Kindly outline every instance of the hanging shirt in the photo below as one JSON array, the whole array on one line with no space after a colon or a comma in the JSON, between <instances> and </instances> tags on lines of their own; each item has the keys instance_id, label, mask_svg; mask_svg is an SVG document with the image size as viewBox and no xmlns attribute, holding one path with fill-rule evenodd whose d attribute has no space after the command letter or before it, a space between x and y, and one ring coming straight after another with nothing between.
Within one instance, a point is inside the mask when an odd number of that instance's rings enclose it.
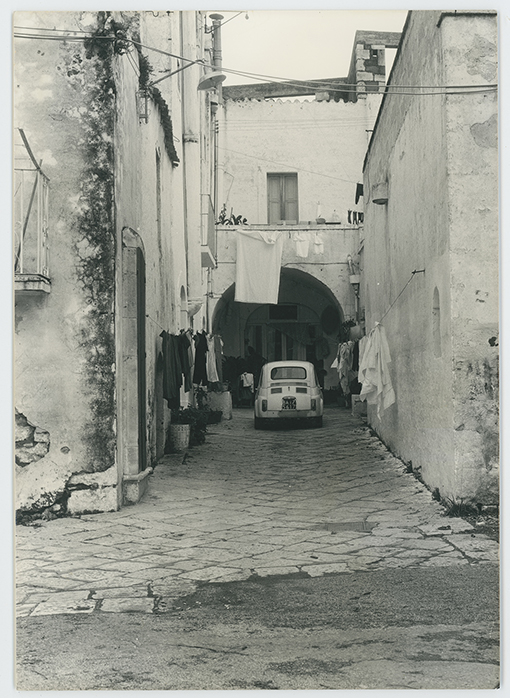
<instances>
[{"instance_id":1,"label":"hanging shirt","mask_svg":"<svg viewBox=\"0 0 510 698\"><path fill-rule=\"evenodd\" d=\"M323 254L324 252L324 246L323 237L321 233L315 233L314 240L314 253L317 254Z\"/></svg>"},{"instance_id":2,"label":"hanging shirt","mask_svg":"<svg viewBox=\"0 0 510 698\"><path fill-rule=\"evenodd\" d=\"M164 331L160 335L163 340L163 358L164 362L163 379L163 396L167 401L169 407L173 409L179 407L180 388L182 384L182 369L179 354L179 345L178 338Z\"/></svg>"},{"instance_id":3,"label":"hanging shirt","mask_svg":"<svg viewBox=\"0 0 510 698\"><path fill-rule=\"evenodd\" d=\"M279 289L282 252L283 248L283 235L281 231L275 232L237 230L237 250L235 296L235 301L248 303L277 304Z\"/></svg>"},{"instance_id":4,"label":"hanging shirt","mask_svg":"<svg viewBox=\"0 0 510 698\"><path fill-rule=\"evenodd\" d=\"M296 244L296 255L300 257L304 258L308 257L309 252L310 240L310 235L311 234L299 231L297 232L293 232L293 239Z\"/></svg>"},{"instance_id":5,"label":"hanging shirt","mask_svg":"<svg viewBox=\"0 0 510 698\"><path fill-rule=\"evenodd\" d=\"M193 383L198 385L202 384L206 385L207 383L206 356L208 348L207 338L204 332L200 333L197 333L194 338L195 346L195 358L193 376Z\"/></svg>"},{"instance_id":6,"label":"hanging shirt","mask_svg":"<svg viewBox=\"0 0 510 698\"><path fill-rule=\"evenodd\" d=\"M377 404L377 414L379 418L381 413L395 402L395 396L389 371L389 364L391 360L385 329L379 322L375 326L368 336L360 363L358 378L362 386L360 396L361 400L366 400L368 404Z\"/></svg>"},{"instance_id":7,"label":"hanging shirt","mask_svg":"<svg viewBox=\"0 0 510 698\"><path fill-rule=\"evenodd\" d=\"M252 373L244 372L246 373L241 374L241 380L243 388L249 388L253 393L254 387L254 377Z\"/></svg>"},{"instance_id":8,"label":"hanging shirt","mask_svg":"<svg viewBox=\"0 0 510 698\"><path fill-rule=\"evenodd\" d=\"M215 354L216 368L219 382L222 383L223 381L223 341L219 335L214 335L214 344Z\"/></svg>"},{"instance_id":9,"label":"hanging shirt","mask_svg":"<svg viewBox=\"0 0 510 698\"><path fill-rule=\"evenodd\" d=\"M219 379L216 366L215 340L213 336L209 336L207 339L207 347L206 364L207 378L210 383L219 382Z\"/></svg>"}]
</instances>

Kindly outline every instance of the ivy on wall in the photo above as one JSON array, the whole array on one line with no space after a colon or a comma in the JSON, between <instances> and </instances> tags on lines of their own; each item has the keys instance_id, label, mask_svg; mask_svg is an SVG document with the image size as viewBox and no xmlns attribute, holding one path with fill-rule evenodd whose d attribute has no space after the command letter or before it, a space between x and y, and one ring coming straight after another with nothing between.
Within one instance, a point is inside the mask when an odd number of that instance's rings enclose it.
<instances>
[{"instance_id":1,"label":"ivy on wall","mask_svg":"<svg viewBox=\"0 0 510 698\"><path fill-rule=\"evenodd\" d=\"M139 52L139 63L140 69L139 84L140 90L147 92L159 109L161 122L163 128L165 148L173 166L178 166L180 161L174 145L173 128L169 108L159 89L155 86L149 87L153 70L148 58Z\"/></svg>"}]
</instances>

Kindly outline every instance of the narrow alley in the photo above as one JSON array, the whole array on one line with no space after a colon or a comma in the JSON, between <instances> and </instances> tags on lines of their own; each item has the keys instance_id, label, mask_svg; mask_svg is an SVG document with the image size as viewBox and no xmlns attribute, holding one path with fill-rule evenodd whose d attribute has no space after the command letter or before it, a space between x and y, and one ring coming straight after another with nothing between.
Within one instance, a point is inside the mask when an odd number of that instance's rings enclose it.
<instances>
[{"instance_id":1,"label":"narrow alley","mask_svg":"<svg viewBox=\"0 0 510 698\"><path fill-rule=\"evenodd\" d=\"M323 429L254 431L252 409L236 409L232 420L208 427L207 443L183 453L163 456L150 479L148 492L138 505L116 512L39 522L17 528L18 690L305 688L494 688L498 681L498 543L483 535L461 518L444 517L444 509L381 443L361 419L342 409L326 408Z\"/></svg>"}]
</instances>

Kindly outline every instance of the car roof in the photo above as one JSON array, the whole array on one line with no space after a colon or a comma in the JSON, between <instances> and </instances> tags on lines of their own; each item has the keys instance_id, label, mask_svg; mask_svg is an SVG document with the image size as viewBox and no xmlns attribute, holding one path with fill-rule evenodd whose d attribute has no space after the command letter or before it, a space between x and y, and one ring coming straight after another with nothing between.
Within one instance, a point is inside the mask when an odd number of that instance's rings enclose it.
<instances>
[{"instance_id":1,"label":"car roof","mask_svg":"<svg viewBox=\"0 0 510 698\"><path fill-rule=\"evenodd\" d=\"M286 361L279 361L269 362L265 364L268 370L277 367L292 367L315 368L311 362L294 360L288 360Z\"/></svg>"}]
</instances>

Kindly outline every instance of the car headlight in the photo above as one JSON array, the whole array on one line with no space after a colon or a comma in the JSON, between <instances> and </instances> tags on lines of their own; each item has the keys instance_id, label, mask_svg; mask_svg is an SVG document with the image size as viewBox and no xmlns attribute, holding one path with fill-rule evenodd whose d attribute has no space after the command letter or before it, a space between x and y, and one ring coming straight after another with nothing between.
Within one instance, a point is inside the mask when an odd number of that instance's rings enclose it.
<instances>
[{"instance_id":1,"label":"car headlight","mask_svg":"<svg viewBox=\"0 0 510 698\"><path fill-rule=\"evenodd\" d=\"M267 406L268 404L266 399L263 399L261 403L261 408L263 412L267 411Z\"/></svg>"}]
</instances>

